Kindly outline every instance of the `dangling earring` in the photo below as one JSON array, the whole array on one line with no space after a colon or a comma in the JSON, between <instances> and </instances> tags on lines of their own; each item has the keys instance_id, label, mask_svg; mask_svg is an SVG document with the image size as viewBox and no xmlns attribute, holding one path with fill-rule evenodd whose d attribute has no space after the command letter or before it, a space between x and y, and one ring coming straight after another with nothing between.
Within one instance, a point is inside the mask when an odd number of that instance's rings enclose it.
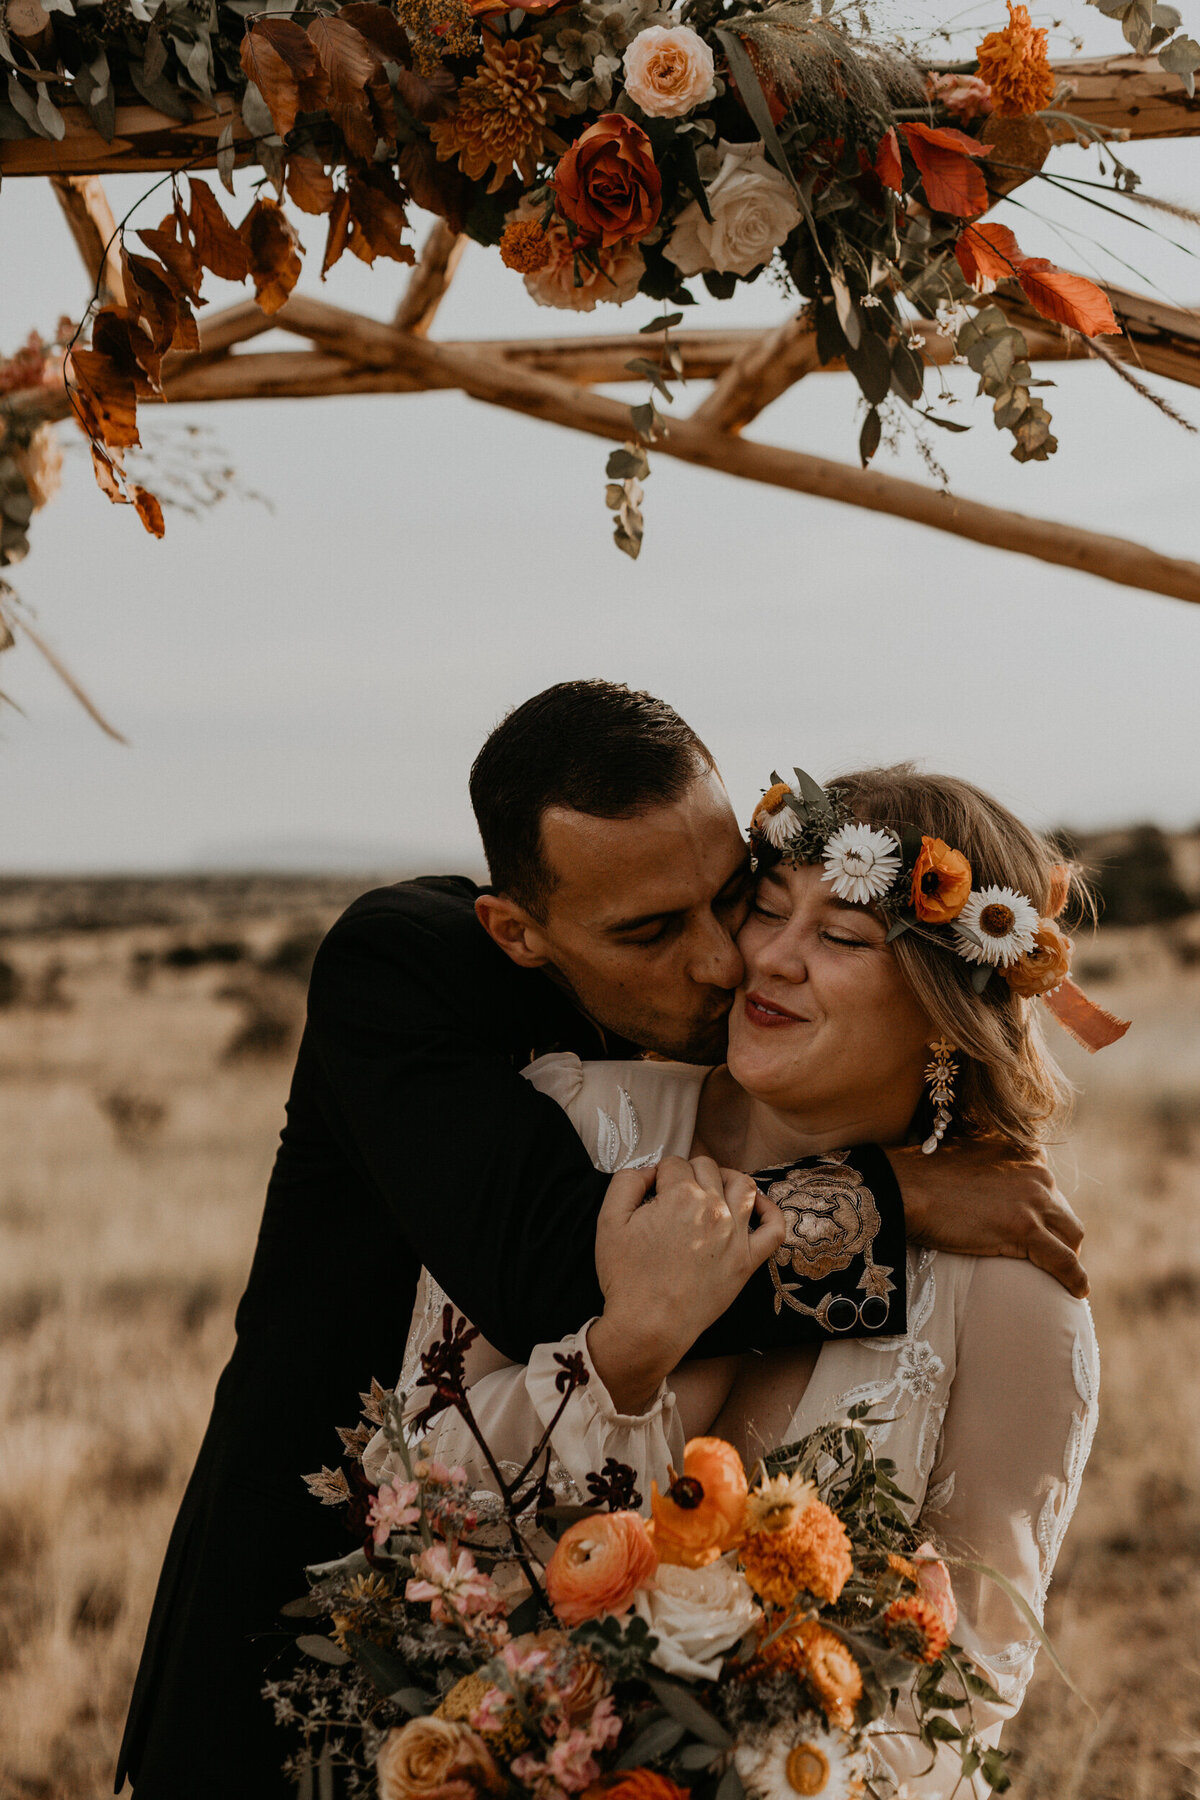
<instances>
[{"instance_id":1,"label":"dangling earring","mask_svg":"<svg viewBox=\"0 0 1200 1800\"><path fill-rule=\"evenodd\" d=\"M924 1079L930 1089L930 1097L934 1110L934 1130L921 1146L924 1154L932 1154L937 1148L951 1120L954 1095L953 1081L958 1072L958 1065L952 1060L956 1047L942 1037L930 1045L931 1059L925 1070Z\"/></svg>"}]
</instances>

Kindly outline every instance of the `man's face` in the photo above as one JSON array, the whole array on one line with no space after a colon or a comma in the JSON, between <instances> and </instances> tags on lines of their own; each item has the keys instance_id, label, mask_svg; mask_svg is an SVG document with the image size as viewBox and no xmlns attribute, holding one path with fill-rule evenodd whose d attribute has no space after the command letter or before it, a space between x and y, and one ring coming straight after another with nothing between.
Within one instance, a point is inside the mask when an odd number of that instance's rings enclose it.
<instances>
[{"instance_id":1,"label":"man's face","mask_svg":"<svg viewBox=\"0 0 1200 1800\"><path fill-rule=\"evenodd\" d=\"M678 801L653 807L630 819L602 819L560 807L543 814L543 855L557 877L544 920L529 927L525 939L568 986L584 1011L602 1026L664 1056L702 1062L720 1060L724 1053L727 1015L744 967L733 940L745 917L751 883L748 850L719 777L711 770L698 777Z\"/></svg>"}]
</instances>

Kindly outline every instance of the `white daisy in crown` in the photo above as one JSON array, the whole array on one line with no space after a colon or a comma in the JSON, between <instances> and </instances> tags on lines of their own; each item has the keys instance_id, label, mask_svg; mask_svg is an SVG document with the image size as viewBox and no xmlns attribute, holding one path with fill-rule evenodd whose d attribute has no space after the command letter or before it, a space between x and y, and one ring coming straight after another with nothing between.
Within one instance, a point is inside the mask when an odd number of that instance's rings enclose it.
<instances>
[{"instance_id":1,"label":"white daisy in crown","mask_svg":"<svg viewBox=\"0 0 1200 1800\"><path fill-rule=\"evenodd\" d=\"M788 798L800 798L796 789L788 782L778 781L767 790L756 807L752 820L752 829L756 829L775 850L783 850L791 839L802 830L802 820L787 802Z\"/></svg>"},{"instance_id":2,"label":"white daisy in crown","mask_svg":"<svg viewBox=\"0 0 1200 1800\"><path fill-rule=\"evenodd\" d=\"M1003 968L1017 962L1034 945L1039 913L1027 897L1008 887L990 886L973 892L954 922L956 949L965 960L978 964L986 963Z\"/></svg>"},{"instance_id":3,"label":"white daisy in crown","mask_svg":"<svg viewBox=\"0 0 1200 1800\"><path fill-rule=\"evenodd\" d=\"M828 838L824 847L825 880L832 883L833 892L838 898L853 904L867 905L882 898L894 881L902 863L898 843L890 833L859 823L850 823L841 827Z\"/></svg>"}]
</instances>

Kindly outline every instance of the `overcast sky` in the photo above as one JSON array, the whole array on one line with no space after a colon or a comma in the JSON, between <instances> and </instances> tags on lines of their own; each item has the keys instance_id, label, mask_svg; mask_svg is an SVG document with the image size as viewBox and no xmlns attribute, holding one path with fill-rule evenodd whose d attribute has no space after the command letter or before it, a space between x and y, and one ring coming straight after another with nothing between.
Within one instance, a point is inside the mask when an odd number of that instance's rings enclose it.
<instances>
[{"instance_id":1,"label":"overcast sky","mask_svg":"<svg viewBox=\"0 0 1200 1800\"><path fill-rule=\"evenodd\" d=\"M124 749L100 735L26 644L0 660L0 688L17 704L0 712L0 870L183 870L208 865L469 866L477 856L464 783L474 750L503 711L554 680L599 674L667 696L718 752L738 808L746 812L773 768L799 762L816 773L907 755L980 781L1037 823L1088 826L1146 817L1181 826L1198 821L1200 610L860 511L656 459L646 493L646 545L636 566L614 549L603 503L605 444L445 394L144 409L154 435L197 424L213 435L205 454L271 503L231 498L196 521L172 509L161 544L96 491L79 434L63 426L68 466L62 495L34 521L31 556L10 575L45 633L131 744ZM959 370L951 373L969 435L933 434L956 493L1146 542L1200 560L1200 440L1170 423L1098 364L1047 368L1059 453L1049 464L1017 465ZM1035 183L999 212L1029 252L1191 305L1200 301L1200 230L1166 219L1191 256ZM47 184L10 178L0 194L0 348L84 305L87 285ZM445 338L630 330L656 314L650 300L577 317L536 308L493 253L471 245L435 330ZM794 388L751 429L758 438L854 461L860 416L851 378L819 373ZM406 273L345 258L322 290L316 274L324 223L298 219L309 254L302 288L386 319ZM1147 189L1186 202L1200 191L1200 142L1133 146ZM786 301L765 278L730 303L694 307L688 325L772 324L786 315ZM1098 49L1120 49L1118 28L1073 1L1064 15ZM118 214L150 185L150 176L107 183ZM1065 148L1051 166L1094 178L1095 156ZM927 480L911 445L877 467ZM1200 423L1200 390L1172 388L1172 399ZM165 209L156 195L134 221L153 226ZM240 296L214 282L212 309ZM684 411L707 391L698 383L680 394ZM280 334L252 348L296 347Z\"/></svg>"}]
</instances>

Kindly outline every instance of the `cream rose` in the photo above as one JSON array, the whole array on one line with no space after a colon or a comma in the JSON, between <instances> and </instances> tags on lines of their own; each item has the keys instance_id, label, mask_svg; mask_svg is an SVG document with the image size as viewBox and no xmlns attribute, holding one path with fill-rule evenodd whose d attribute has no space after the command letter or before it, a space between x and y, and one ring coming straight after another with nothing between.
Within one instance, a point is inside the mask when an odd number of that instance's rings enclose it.
<instances>
[{"instance_id":1,"label":"cream rose","mask_svg":"<svg viewBox=\"0 0 1200 1800\"><path fill-rule=\"evenodd\" d=\"M653 26L638 34L624 52L624 86L631 99L650 117L679 117L712 98L715 92L713 52L695 32L686 26Z\"/></svg>"},{"instance_id":2,"label":"cream rose","mask_svg":"<svg viewBox=\"0 0 1200 1800\"><path fill-rule=\"evenodd\" d=\"M669 1674L696 1679L714 1679L725 1657L762 1615L744 1577L723 1560L698 1569L659 1563L653 1587L640 1589L633 1597L633 1608L659 1640L650 1660Z\"/></svg>"},{"instance_id":3,"label":"cream rose","mask_svg":"<svg viewBox=\"0 0 1200 1800\"><path fill-rule=\"evenodd\" d=\"M722 159L715 177L705 186L713 223L707 221L695 200L680 215L664 253L686 277L709 269L745 275L767 261L802 218L787 180L766 160L763 143L735 144L722 141L717 149Z\"/></svg>"}]
</instances>

